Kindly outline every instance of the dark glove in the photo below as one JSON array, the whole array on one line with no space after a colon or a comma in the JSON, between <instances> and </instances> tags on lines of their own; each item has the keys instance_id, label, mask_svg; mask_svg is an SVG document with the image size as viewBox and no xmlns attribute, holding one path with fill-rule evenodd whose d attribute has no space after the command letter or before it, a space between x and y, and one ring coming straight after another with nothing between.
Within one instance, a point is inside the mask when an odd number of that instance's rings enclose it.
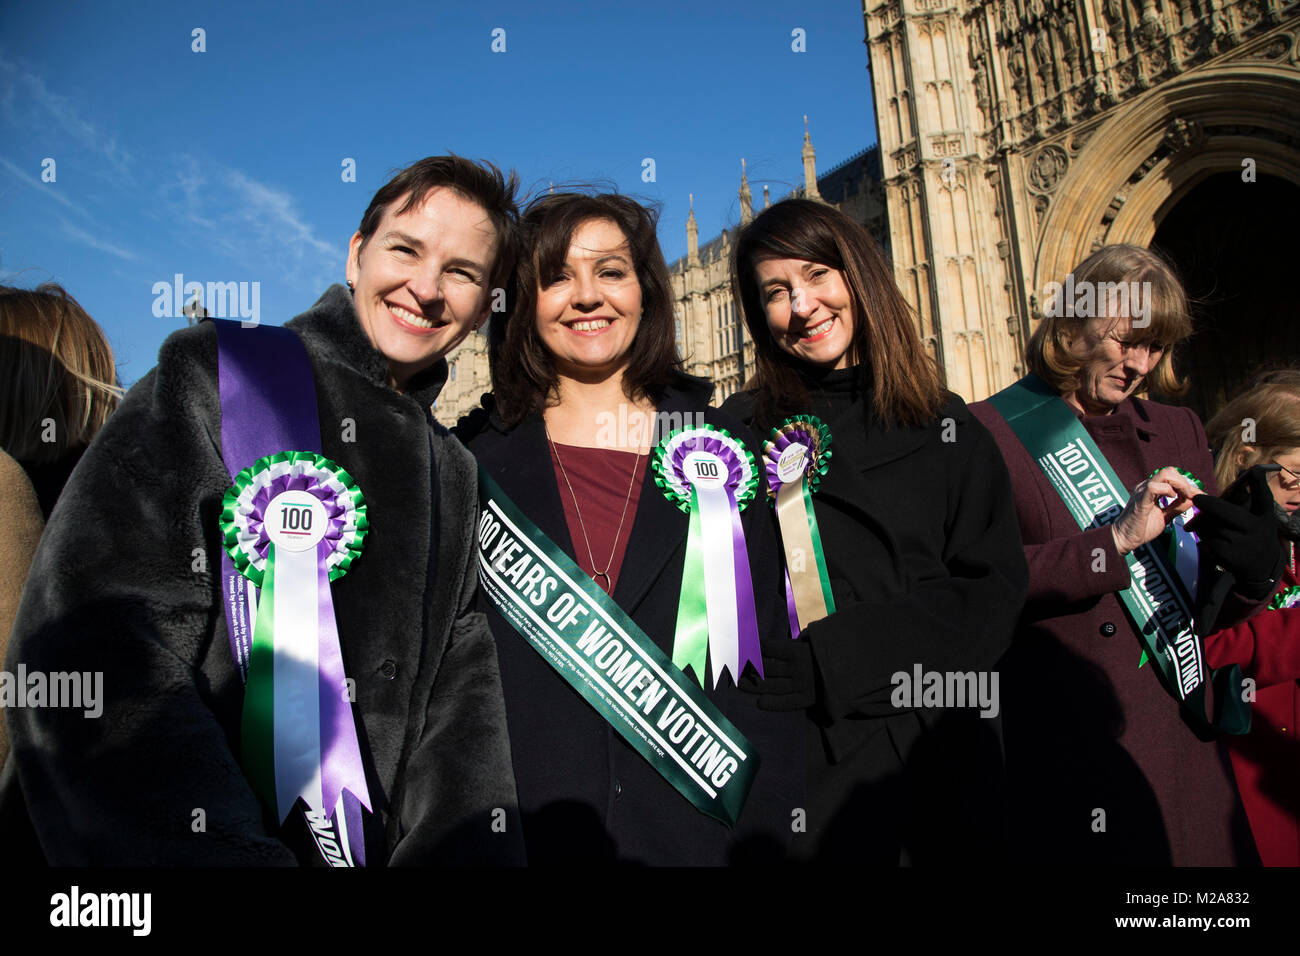
<instances>
[{"instance_id":1,"label":"dark glove","mask_svg":"<svg viewBox=\"0 0 1300 956\"><path fill-rule=\"evenodd\" d=\"M808 709L817 702L816 671L811 645L803 640L780 640L773 642L765 642L762 647L765 678L760 680L753 668L748 668L739 685L741 689L758 695L758 708L772 711L790 711Z\"/></svg>"},{"instance_id":2,"label":"dark glove","mask_svg":"<svg viewBox=\"0 0 1300 956\"><path fill-rule=\"evenodd\" d=\"M1243 488L1249 493L1248 502L1240 504L1207 495L1198 495L1192 501L1200 513L1186 524L1187 529L1199 536L1199 552L1235 576L1237 593L1251 600L1260 600L1270 593L1282 571L1284 559L1273 507L1274 500L1267 483L1268 472L1256 466L1241 479Z\"/></svg>"}]
</instances>

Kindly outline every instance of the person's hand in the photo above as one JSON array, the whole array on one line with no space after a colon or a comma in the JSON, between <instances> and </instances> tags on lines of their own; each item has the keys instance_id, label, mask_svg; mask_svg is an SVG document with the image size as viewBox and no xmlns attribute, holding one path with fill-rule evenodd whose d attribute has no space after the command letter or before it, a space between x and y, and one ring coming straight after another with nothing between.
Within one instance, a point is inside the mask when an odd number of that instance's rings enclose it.
<instances>
[{"instance_id":1,"label":"person's hand","mask_svg":"<svg viewBox=\"0 0 1300 956\"><path fill-rule=\"evenodd\" d=\"M1163 468L1154 475L1138 484L1121 514L1111 526L1117 549L1122 556L1159 536L1171 520L1189 509L1193 503L1193 498L1199 494L1199 489L1175 468L1171 466ZM1161 506L1160 499L1172 499L1168 505Z\"/></svg>"},{"instance_id":2,"label":"person's hand","mask_svg":"<svg viewBox=\"0 0 1300 956\"><path fill-rule=\"evenodd\" d=\"M1234 575L1238 593L1250 599L1261 599L1270 593L1281 571L1284 558L1273 506L1274 498L1268 486L1268 472L1257 466L1240 479L1249 496L1245 505L1206 495L1198 495L1192 500L1199 512L1186 526L1199 537L1199 553Z\"/></svg>"},{"instance_id":3,"label":"person's hand","mask_svg":"<svg viewBox=\"0 0 1300 956\"><path fill-rule=\"evenodd\" d=\"M748 667L738 686L745 690L758 695L758 707L763 710L790 711L808 709L816 703L816 672L811 646L808 641L801 640L779 640L762 644L765 679L759 679L754 669Z\"/></svg>"}]
</instances>

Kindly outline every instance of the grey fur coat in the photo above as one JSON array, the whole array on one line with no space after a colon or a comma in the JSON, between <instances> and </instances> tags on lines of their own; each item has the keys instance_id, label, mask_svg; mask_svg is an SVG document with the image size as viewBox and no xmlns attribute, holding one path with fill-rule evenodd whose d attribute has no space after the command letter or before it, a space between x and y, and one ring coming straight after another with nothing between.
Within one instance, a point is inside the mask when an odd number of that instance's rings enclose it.
<instances>
[{"instance_id":1,"label":"grey fur coat","mask_svg":"<svg viewBox=\"0 0 1300 956\"><path fill-rule=\"evenodd\" d=\"M291 864L308 857L290 821L282 830L258 802L239 765L242 684L231 655L220 594L221 560L218 513L230 477L222 461L215 327L206 322L171 335L160 349L159 364L134 387L73 472L38 549L9 649L6 670L102 672L102 716L87 718L82 709L45 707L8 710L14 760L3 776L5 804L23 796L44 854L55 865L141 864L236 865ZM477 509L475 461L433 417L429 408L446 378L445 361L416 377L404 395L387 386L387 364L360 329L348 290L336 284L308 311L288 323L306 346L315 378L324 454L349 471L366 497L371 526L361 557L332 588L346 674L356 682L354 712L376 815L366 821L368 863L521 862L514 782L494 643L482 615L473 610L477 571L472 539Z\"/></svg>"}]
</instances>

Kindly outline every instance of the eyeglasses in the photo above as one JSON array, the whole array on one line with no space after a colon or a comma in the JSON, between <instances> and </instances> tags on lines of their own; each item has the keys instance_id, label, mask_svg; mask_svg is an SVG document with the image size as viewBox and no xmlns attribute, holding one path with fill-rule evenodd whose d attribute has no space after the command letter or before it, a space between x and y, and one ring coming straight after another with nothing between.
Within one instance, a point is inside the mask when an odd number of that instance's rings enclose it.
<instances>
[{"instance_id":1,"label":"eyeglasses","mask_svg":"<svg viewBox=\"0 0 1300 956\"><path fill-rule=\"evenodd\" d=\"M1278 482L1281 487L1286 490L1295 490L1300 487L1300 475L1275 461L1270 463L1277 466L1280 470L1276 473Z\"/></svg>"}]
</instances>

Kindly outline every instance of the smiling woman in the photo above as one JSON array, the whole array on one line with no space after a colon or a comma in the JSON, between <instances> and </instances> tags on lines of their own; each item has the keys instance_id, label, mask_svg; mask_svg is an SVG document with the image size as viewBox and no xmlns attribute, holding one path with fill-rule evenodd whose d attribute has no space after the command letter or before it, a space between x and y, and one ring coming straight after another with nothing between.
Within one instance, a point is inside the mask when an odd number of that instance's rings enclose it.
<instances>
[{"instance_id":1,"label":"smiling woman","mask_svg":"<svg viewBox=\"0 0 1300 956\"><path fill-rule=\"evenodd\" d=\"M451 352L471 331L480 327L489 315L491 289L502 287L514 257L513 234L501 210L473 198L481 192L458 167L444 169L429 159L406 170L377 193L350 242L347 275L359 321L375 348L388 358L392 384L401 392L409 380Z\"/></svg>"},{"instance_id":2,"label":"smiling woman","mask_svg":"<svg viewBox=\"0 0 1300 956\"><path fill-rule=\"evenodd\" d=\"M707 406L711 385L682 372L675 345L670 282L650 211L622 196L559 193L542 196L526 210L517 302L506 322L494 317L491 329L492 394L456 430L479 461L484 500L483 537L497 533L503 508L546 550L517 557L523 535L503 536L491 552L482 552L485 579L480 600L497 641L529 864L583 863L714 864L781 857L789 841L791 813L802 805L799 727L783 715L763 713L734 682L761 657L757 644L779 639L784 624L775 541L760 498L741 512L758 477L738 422ZM731 482L713 498L707 481L696 493L721 504L707 537L670 489L659 421L695 423L666 441L692 442L710 482ZM743 633L753 638L753 657L725 658L725 637ZM557 622L582 620L576 648ZM544 603L557 589L578 614ZM691 634L699 634L699 657L682 651ZM713 561L698 557L713 547Z\"/></svg>"},{"instance_id":3,"label":"smiling woman","mask_svg":"<svg viewBox=\"0 0 1300 956\"><path fill-rule=\"evenodd\" d=\"M992 439L957 396L944 392L885 256L863 227L824 202L791 199L765 209L736 239L732 284L757 352L755 381L722 405L767 439L768 474L784 547L797 638L764 648L767 671L783 678L760 692L760 708L799 712L806 734L807 833L794 841L800 857L858 866L996 859L1002 848L1000 816L1000 743L995 723L971 709L938 710L893 690L925 669L945 681L996 686L995 664L1007 646L1024 591L1025 571L1006 474Z\"/></svg>"},{"instance_id":4,"label":"smiling woman","mask_svg":"<svg viewBox=\"0 0 1300 956\"><path fill-rule=\"evenodd\" d=\"M375 194L352 241L346 270L353 294L338 283L284 327L209 320L176 332L162 345L157 366L134 387L87 448L50 519L15 626L9 661L29 673L103 672L103 720L58 708L6 709L17 773L0 776L0 827L25 796L42 850L52 864L371 864L520 861L517 824L499 832L515 802L496 652L482 616L474 612L476 479L475 461L431 414L446 375L444 356L488 310L489 291L511 271L517 224L513 176L457 156L434 156L408 166ZM187 827L159 826L159 820L188 821L197 806L220 838L195 840ZM86 562L85 556L120 555L124 539L136 544L123 560Z\"/></svg>"}]
</instances>

